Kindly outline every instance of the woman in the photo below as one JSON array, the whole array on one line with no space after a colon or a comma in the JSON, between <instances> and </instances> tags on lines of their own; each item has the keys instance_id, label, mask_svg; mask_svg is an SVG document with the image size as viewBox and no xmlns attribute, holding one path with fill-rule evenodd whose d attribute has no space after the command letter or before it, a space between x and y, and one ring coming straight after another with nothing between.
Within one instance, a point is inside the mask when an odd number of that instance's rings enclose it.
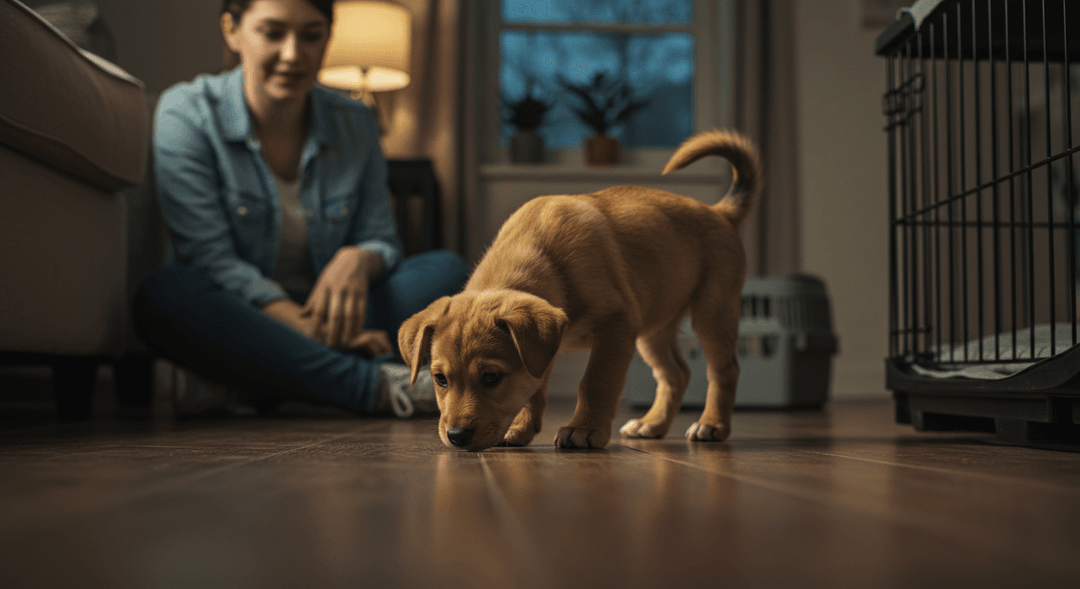
<instances>
[{"instance_id":1,"label":"woman","mask_svg":"<svg viewBox=\"0 0 1080 589\"><path fill-rule=\"evenodd\" d=\"M165 91L159 103L155 123L155 174L162 211L172 235L172 263L151 276L137 292L134 311L138 332L152 347L184 368L182 383L174 384L181 413L206 408L207 391L223 389L328 403L366 414L393 411L401 416L436 409L429 377L410 387L408 369L388 360L396 355L396 333L401 322L439 297L459 291L466 278L466 265L454 254L438 250L403 260L389 205L386 165L379 146L376 119L367 107L314 84L331 31L332 0L225 0L220 22L228 46L240 56L240 67L218 76L203 76Z\"/></svg>"}]
</instances>

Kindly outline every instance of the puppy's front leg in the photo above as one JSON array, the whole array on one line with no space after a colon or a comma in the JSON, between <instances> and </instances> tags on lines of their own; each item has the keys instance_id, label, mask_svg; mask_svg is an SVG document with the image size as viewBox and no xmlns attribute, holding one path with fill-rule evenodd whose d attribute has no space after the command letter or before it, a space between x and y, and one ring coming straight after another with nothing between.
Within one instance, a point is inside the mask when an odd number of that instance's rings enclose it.
<instances>
[{"instance_id":1,"label":"puppy's front leg","mask_svg":"<svg viewBox=\"0 0 1080 589\"><path fill-rule=\"evenodd\" d=\"M667 433L681 406L683 396L690 378L690 369L680 353L678 342L679 329L682 322L681 319L670 324L667 328L642 337L637 342L637 348L642 357L653 370L653 376L658 381L654 402L648 413L641 418L629 420L619 431L625 436L635 438L661 438Z\"/></svg>"},{"instance_id":2,"label":"puppy's front leg","mask_svg":"<svg viewBox=\"0 0 1080 589\"><path fill-rule=\"evenodd\" d=\"M615 416L617 401L622 392L628 370L634 354L634 334L624 328L616 328L594 337L590 358L583 378L579 386L579 394L574 416L569 425L560 429L553 442L557 448L604 448L610 439L612 422Z\"/></svg>"},{"instance_id":3,"label":"puppy's front leg","mask_svg":"<svg viewBox=\"0 0 1080 589\"><path fill-rule=\"evenodd\" d=\"M546 389L551 372L550 367L541 386L518 414L504 437L502 445L507 446L524 446L529 444L541 428L542 416L546 406Z\"/></svg>"}]
</instances>

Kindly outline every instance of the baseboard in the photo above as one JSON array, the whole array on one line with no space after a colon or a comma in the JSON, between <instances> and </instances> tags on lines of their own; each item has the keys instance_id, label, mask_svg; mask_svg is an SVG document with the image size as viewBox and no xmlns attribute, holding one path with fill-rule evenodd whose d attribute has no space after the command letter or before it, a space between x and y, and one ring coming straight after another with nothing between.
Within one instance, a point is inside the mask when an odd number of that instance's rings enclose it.
<instances>
[{"instance_id":1,"label":"baseboard","mask_svg":"<svg viewBox=\"0 0 1080 589\"><path fill-rule=\"evenodd\" d=\"M883 358L881 362L873 363L853 363L835 362L830 390L830 399L865 399L869 397L878 397L885 398L891 396L885 387L885 367Z\"/></svg>"}]
</instances>

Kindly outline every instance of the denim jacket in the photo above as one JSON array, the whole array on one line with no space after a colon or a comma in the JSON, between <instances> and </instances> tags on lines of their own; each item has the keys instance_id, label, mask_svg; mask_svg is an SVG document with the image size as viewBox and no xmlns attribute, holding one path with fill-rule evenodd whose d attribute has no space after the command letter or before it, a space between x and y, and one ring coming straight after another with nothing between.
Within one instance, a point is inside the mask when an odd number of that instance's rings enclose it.
<instances>
[{"instance_id":1,"label":"denim jacket","mask_svg":"<svg viewBox=\"0 0 1080 589\"><path fill-rule=\"evenodd\" d=\"M243 71L240 67L218 76L201 75L192 82L178 84L163 93L156 110L154 147L156 186L163 214L172 236L170 257L178 263L205 267L214 281L258 307L288 295L272 278L281 239L281 206L272 174L262 155L243 93ZM377 123L370 108L316 85L311 94L312 122L301 156L300 193L307 221L313 267L317 276L341 246L351 245L380 254L388 272L402 258L390 204L386 164L380 147Z\"/></svg>"}]
</instances>

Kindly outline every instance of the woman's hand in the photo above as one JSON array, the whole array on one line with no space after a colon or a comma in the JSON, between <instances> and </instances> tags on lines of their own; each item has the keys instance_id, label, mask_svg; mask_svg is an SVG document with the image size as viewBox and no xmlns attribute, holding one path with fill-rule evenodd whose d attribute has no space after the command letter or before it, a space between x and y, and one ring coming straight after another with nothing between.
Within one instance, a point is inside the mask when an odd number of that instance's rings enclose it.
<instances>
[{"instance_id":1,"label":"woman's hand","mask_svg":"<svg viewBox=\"0 0 1080 589\"><path fill-rule=\"evenodd\" d=\"M315 319L314 314L305 314L301 306L289 299L278 299L262 307L264 313L308 338L325 344L319 334L325 331ZM394 352L387 332L379 330L362 330L356 337L342 342L338 349L360 353L372 357L378 357Z\"/></svg>"},{"instance_id":2,"label":"woman's hand","mask_svg":"<svg viewBox=\"0 0 1080 589\"><path fill-rule=\"evenodd\" d=\"M356 337L344 345L345 349L361 353L366 356L375 357L382 356L393 353L393 349L387 332L380 330L364 330Z\"/></svg>"},{"instance_id":3,"label":"woman's hand","mask_svg":"<svg viewBox=\"0 0 1080 589\"><path fill-rule=\"evenodd\" d=\"M302 307L290 299L285 298L272 301L260 308L264 313L272 318L303 335L311 339L315 339L320 328L312 316L304 316Z\"/></svg>"},{"instance_id":4,"label":"woman's hand","mask_svg":"<svg viewBox=\"0 0 1080 589\"><path fill-rule=\"evenodd\" d=\"M370 345L382 350L381 342L374 342L363 328L366 312L366 302L370 281L380 275L384 270L382 258L376 253L350 246L340 248L323 270L302 310L302 316L313 320L318 327L313 338L331 347L342 349L365 348ZM387 339L384 332L383 339Z\"/></svg>"}]
</instances>

